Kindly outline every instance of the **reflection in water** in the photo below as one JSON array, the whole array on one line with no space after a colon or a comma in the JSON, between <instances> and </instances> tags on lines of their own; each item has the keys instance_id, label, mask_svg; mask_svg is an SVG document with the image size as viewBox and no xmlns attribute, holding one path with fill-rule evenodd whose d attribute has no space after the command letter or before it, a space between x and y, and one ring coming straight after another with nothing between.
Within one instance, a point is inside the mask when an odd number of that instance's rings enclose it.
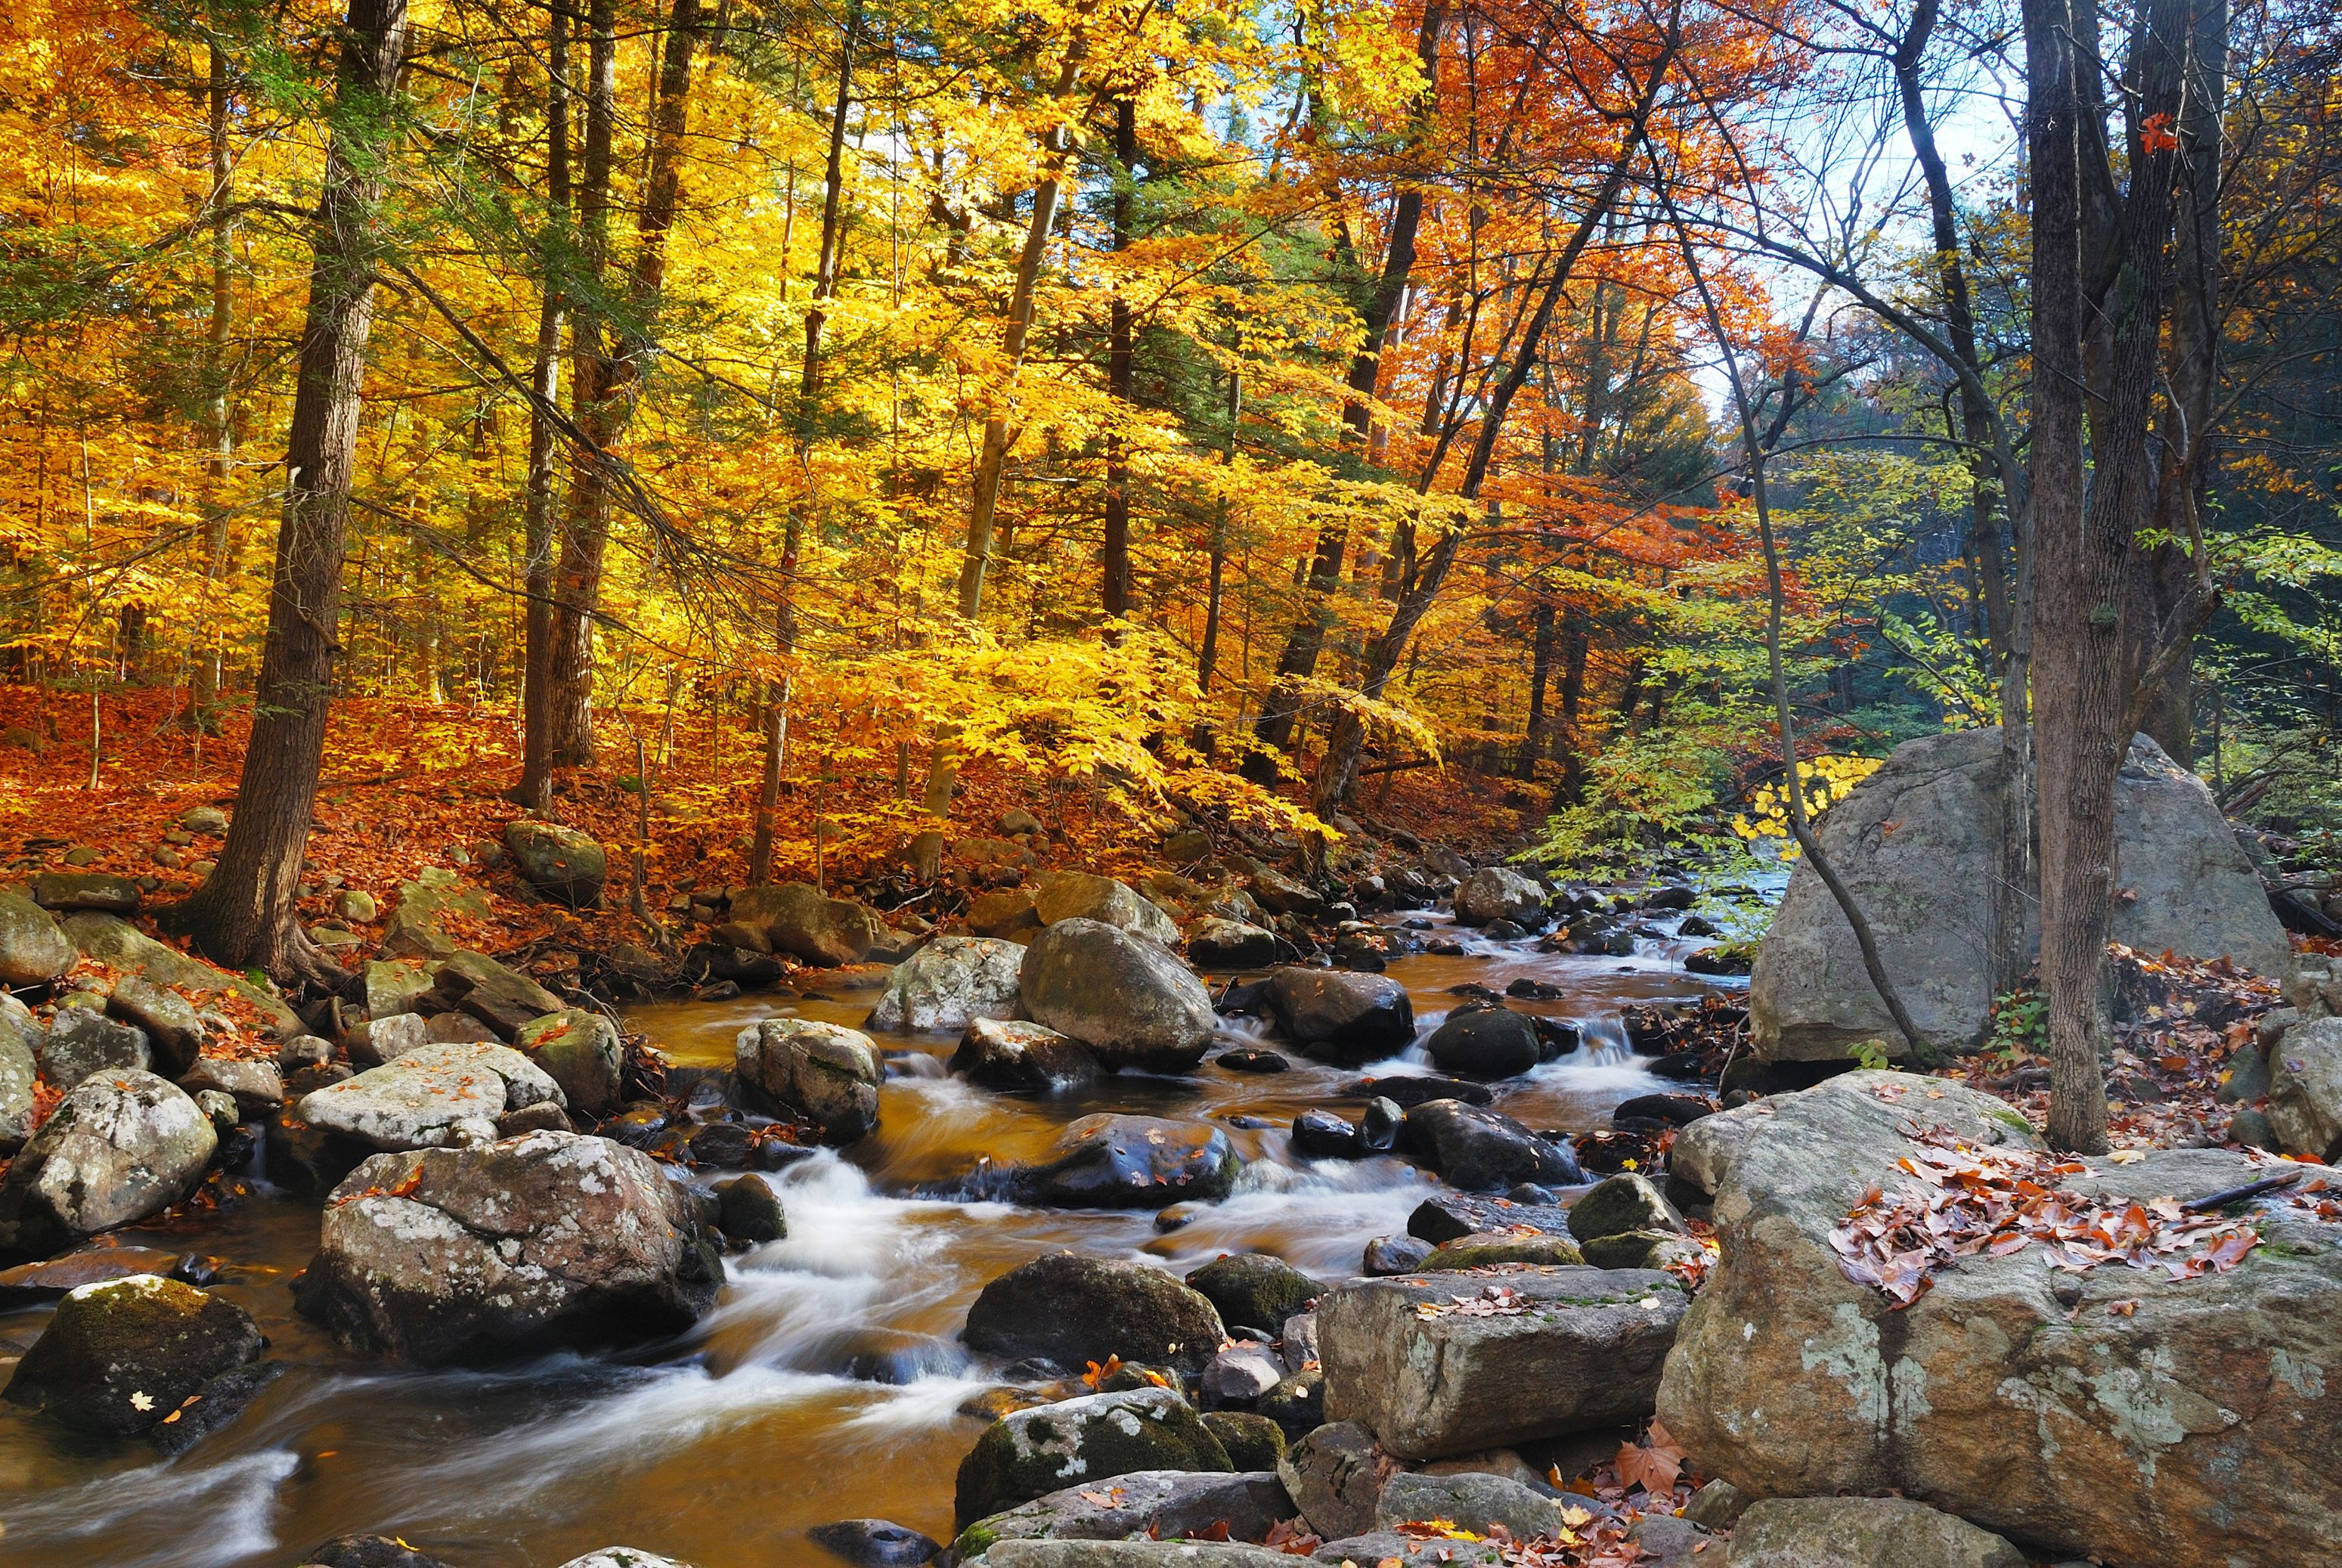
<instances>
[{"instance_id":1,"label":"reflection in water","mask_svg":"<svg viewBox=\"0 0 2342 1568\"><path fill-rule=\"evenodd\" d=\"M1269 1251L1323 1278L1347 1275L1371 1237L1398 1231L1433 1183L1400 1160L1304 1161L1293 1154L1286 1127L1360 1074L1428 1072L1420 1046L1466 981L1499 991L1523 974L1565 985L1565 999L1512 1004L1579 1024L1585 1046L1498 1089L1500 1108L1537 1128L1586 1129L1624 1098L1664 1086L1629 1054L1616 1014L1623 1004L1703 994L1662 950L1632 959L1563 958L1466 935L1465 957L1406 957L1391 965L1418 1009L1417 1045L1387 1062L1345 1072L1292 1056L1293 1071L1263 1078L1204 1067L1188 1080L1124 1074L1081 1094L1042 1100L992 1094L942 1074L952 1043L933 1036L882 1038L894 1062L877 1135L843 1155L824 1152L778 1176L789 1236L734 1259L718 1304L687 1339L616 1359L561 1356L491 1373L389 1369L351 1357L292 1313L285 1283L315 1244L315 1208L269 1193L231 1213L123 1239L217 1253L232 1263L220 1287L261 1319L275 1356L294 1365L239 1421L175 1462L137 1445L92 1447L6 1405L0 1417L0 1563L63 1568L278 1568L301 1549L338 1533L388 1532L477 1568L541 1568L620 1542L716 1568L808 1560L806 1528L838 1517L880 1515L947 1539L953 1473L979 1427L957 1408L990 1381L956 1336L983 1283L1042 1252L1067 1248L1186 1270L1224 1252ZM1096 1110L1210 1118L1250 1163L1231 1198L1163 1235L1146 1213L1052 1212L909 1195L946 1189L985 1161L1036 1159L1071 1119ZM736 1032L759 1018L790 1012L858 1026L871 996L826 1001L763 997L643 1006L631 1019L685 1064L729 1064ZM45 1308L0 1314L0 1347L19 1354L47 1320ZM1226 1019L1227 1044L1268 1044L1252 1020Z\"/></svg>"}]
</instances>

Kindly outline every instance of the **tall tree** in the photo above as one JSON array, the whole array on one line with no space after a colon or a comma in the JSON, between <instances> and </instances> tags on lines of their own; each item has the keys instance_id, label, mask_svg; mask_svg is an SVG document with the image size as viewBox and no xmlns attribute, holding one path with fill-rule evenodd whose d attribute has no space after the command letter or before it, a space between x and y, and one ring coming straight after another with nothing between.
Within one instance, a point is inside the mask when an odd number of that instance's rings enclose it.
<instances>
[{"instance_id":1,"label":"tall tree","mask_svg":"<svg viewBox=\"0 0 2342 1568\"><path fill-rule=\"evenodd\" d=\"M382 205L402 125L397 89L410 28L406 0L351 0L343 34L321 198L311 229L312 270L285 460L285 494L271 591L269 624L255 689L255 712L230 829L211 876L171 916L211 957L224 964L338 987L343 973L310 943L297 923L295 903L318 780L335 656L341 584L365 360L373 317Z\"/></svg>"},{"instance_id":2,"label":"tall tree","mask_svg":"<svg viewBox=\"0 0 2342 1568\"><path fill-rule=\"evenodd\" d=\"M554 565L558 398L561 364L560 343L565 307L562 274L571 259L569 54L572 22L565 7L548 6L545 115L547 215L540 245L544 267L531 381L532 398L524 511L525 606L523 710L523 771L515 795L521 804L542 813L550 807L554 745L555 611Z\"/></svg>"}]
</instances>

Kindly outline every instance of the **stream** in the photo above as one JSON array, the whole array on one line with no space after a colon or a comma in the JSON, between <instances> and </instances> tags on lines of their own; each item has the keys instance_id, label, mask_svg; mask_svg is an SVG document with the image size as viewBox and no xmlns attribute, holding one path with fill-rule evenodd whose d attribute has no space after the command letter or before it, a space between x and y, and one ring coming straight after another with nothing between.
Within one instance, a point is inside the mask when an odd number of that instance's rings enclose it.
<instances>
[{"instance_id":1,"label":"stream","mask_svg":"<svg viewBox=\"0 0 2342 1568\"><path fill-rule=\"evenodd\" d=\"M1626 1046L1619 1008L1746 984L1686 974L1678 942L1644 941L1633 958L1561 956L1463 934L1436 915L1437 934L1464 936L1465 956L1406 955L1389 964L1416 1007L1417 1047L1364 1070L1322 1066L1286 1050L1292 1071L1259 1077L1203 1065L1192 1077L1108 1076L1091 1093L1028 1100L971 1087L943 1074L954 1039L876 1034L891 1060L878 1133L844 1154L826 1152L771 1176L787 1210L788 1238L731 1258L717 1305L688 1337L616 1356L558 1355L493 1370L413 1371L354 1356L294 1312L286 1283L315 1246L318 1209L255 1180L252 1198L228 1210L119 1233L123 1243L205 1253L224 1260L217 1289L254 1313L288 1371L233 1423L174 1460L140 1443L82 1441L12 1404L0 1404L0 1563L17 1568L285 1568L302 1550L343 1533L386 1533L471 1568L544 1568L600 1546L626 1543L711 1568L831 1561L803 1533L832 1519L882 1516L949 1543L954 1472L983 1424L957 1407L998 1380L956 1339L969 1304L987 1280L1057 1248L1156 1262L1182 1273L1224 1252L1266 1251L1327 1280L1354 1274L1367 1240L1398 1232L1436 1181L1396 1158L1312 1162L1294 1155L1286 1128L1360 1073L1426 1072L1419 1044L1456 1002L1450 986L1533 978L1563 987L1563 997L1511 1005L1580 1024L1586 1043L1573 1054L1496 1086L1498 1108L1537 1129L1588 1130L1626 1097L1676 1086L1647 1074ZM977 1165L1036 1159L1069 1120L1097 1110L1206 1118L1226 1129L1247 1164L1232 1198L1165 1234L1148 1212L1048 1211L907 1195ZM680 1064L729 1065L740 1028L787 1012L859 1027L873 992L823 1001L750 994L725 1002L666 1002L632 1007L626 1016ZM0 1355L11 1361L40 1333L50 1307L0 1312ZM1223 1018L1224 1044L1266 1044L1253 1020Z\"/></svg>"}]
</instances>

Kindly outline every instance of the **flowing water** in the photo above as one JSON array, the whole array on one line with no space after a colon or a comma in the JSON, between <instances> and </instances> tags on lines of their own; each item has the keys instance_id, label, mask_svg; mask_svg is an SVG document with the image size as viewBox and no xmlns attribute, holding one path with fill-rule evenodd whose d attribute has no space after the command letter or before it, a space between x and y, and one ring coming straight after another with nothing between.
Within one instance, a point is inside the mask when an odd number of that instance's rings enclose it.
<instances>
[{"instance_id":1,"label":"flowing water","mask_svg":"<svg viewBox=\"0 0 2342 1568\"><path fill-rule=\"evenodd\" d=\"M175 1460L138 1443L85 1443L0 1403L0 1563L12 1568L279 1568L321 1540L344 1533L389 1533L472 1568L543 1568L603 1545L627 1543L711 1568L826 1562L806 1529L836 1518L882 1516L949 1541L953 1473L981 1426L956 1407L996 1380L956 1340L970 1302L989 1279L1043 1252L1068 1248L1187 1270L1224 1252L1265 1250L1325 1278L1352 1274L1369 1238L1399 1231L1433 1181L1397 1159L1308 1162L1294 1155L1285 1128L1355 1074L1292 1056L1292 1072L1258 1077L1203 1066L1191 1078L1110 1077L1089 1094L1028 1100L972 1088L941 1072L952 1040L882 1035L892 1066L878 1134L847 1152L806 1159L776 1176L791 1229L788 1239L727 1260L728 1281L712 1313L686 1338L610 1358L564 1354L487 1372L403 1370L352 1355L293 1312L285 1283L315 1247L318 1210L265 1186L243 1205L174 1226L123 1233L124 1242L213 1253L227 1263L218 1288L255 1313L288 1371L233 1423ZM1498 1089L1500 1108L1536 1128L1588 1129L1625 1097L1666 1088L1626 1051L1618 1010L1628 1003L1698 996L1722 984L1683 974L1673 944L1646 943L1635 959L1564 957L1468 937L1466 957L1406 956L1388 970L1414 996L1420 1041L1455 1003L1448 987L1532 977L1566 987L1564 999L1513 1005L1581 1024L1584 1047ZM1161 1235L1148 1213L1055 1212L914 1196L978 1165L1034 1159L1076 1115L1104 1110L1208 1118L1225 1128L1248 1163L1233 1197ZM858 1025L871 996L803 1001L750 994L727 1002L645 1004L628 1016L682 1064L728 1064L741 1026L785 1012ZM12 1361L47 1322L44 1306L0 1313L0 1356ZM1427 1071L1418 1048L1362 1072ZM1247 1020L1225 1019L1232 1042L1253 1043Z\"/></svg>"}]
</instances>

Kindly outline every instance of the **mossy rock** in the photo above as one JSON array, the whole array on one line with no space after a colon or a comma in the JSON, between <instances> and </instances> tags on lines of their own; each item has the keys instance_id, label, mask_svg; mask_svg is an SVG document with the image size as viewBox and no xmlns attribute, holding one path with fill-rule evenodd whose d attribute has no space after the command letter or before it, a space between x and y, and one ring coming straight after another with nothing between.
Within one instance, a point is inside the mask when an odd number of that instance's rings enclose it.
<instances>
[{"instance_id":1,"label":"mossy rock","mask_svg":"<svg viewBox=\"0 0 2342 1568\"><path fill-rule=\"evenodd\" d=\"M1203 1415L1204 1424L1221 1443L1236 1472L1273 1471L1286 1450L1287 1441L1284 1428L1266 1415L1245 1412L1214 1411Z\"/></svg>"},{"instance_id":2,"label":"mossy rock","mask_svg":"<svg viewBox=\"0 0 2342 1568\"><path fill-rule=\"evenodd\" d=\"M986 1516L1062 1488L1140 1471L1163 1470L1226 1472L1234 1469L1226 1450L1192 1406L1167 1390L1151 1388L1134 1392L1101 1393L1013 1413L989 1427L958 1467L956 1490L956 1523L961 1529Z\"/></svg>"},{"instance_id":3,"label":"mossy rock","mask_svg":"<svg viewBox=\"0 0 2342 1568\"><path fill-rule=\"evenodd\" d=\"M1448 1272L1485 1268L1503 1264L1556 1265L1586 1263L1578 1245L1566 1237L1533 1233L1481 1233L1450 1241L1435 1249L1421 1265L1421 1272Z\"/></svg>"},{"instance_id":4,"label":"mossy rock","mask_svg":"<svg viewBox=\"0 0 2342 1568\"><path fill-rule=\"evenodd\" d=\"M10 1401L40 1409L67 1426L116 1437L139 1433L167 1419L212 1379L257 1359L265 1343L251 1315L226 1300L175 1280L146 1274L83 1287L65 1296L48 1327L22 1359L5 1393Z\"/></svg>"},{"instance_id":5,"label":"mossy rock","mask_svg":"<svg viewBox=\"0 0 2342 1568\"><path fill-rule=\"evenodd\" d=\"M1323 1284L1281 1260L1263 1253L1226 1254L1187 1273L1185 1283L1210 1301L1227 1327L1246 1327L1280 1334L1285 1322L1324 1292Z\"/></svg>"}]
</instances>

